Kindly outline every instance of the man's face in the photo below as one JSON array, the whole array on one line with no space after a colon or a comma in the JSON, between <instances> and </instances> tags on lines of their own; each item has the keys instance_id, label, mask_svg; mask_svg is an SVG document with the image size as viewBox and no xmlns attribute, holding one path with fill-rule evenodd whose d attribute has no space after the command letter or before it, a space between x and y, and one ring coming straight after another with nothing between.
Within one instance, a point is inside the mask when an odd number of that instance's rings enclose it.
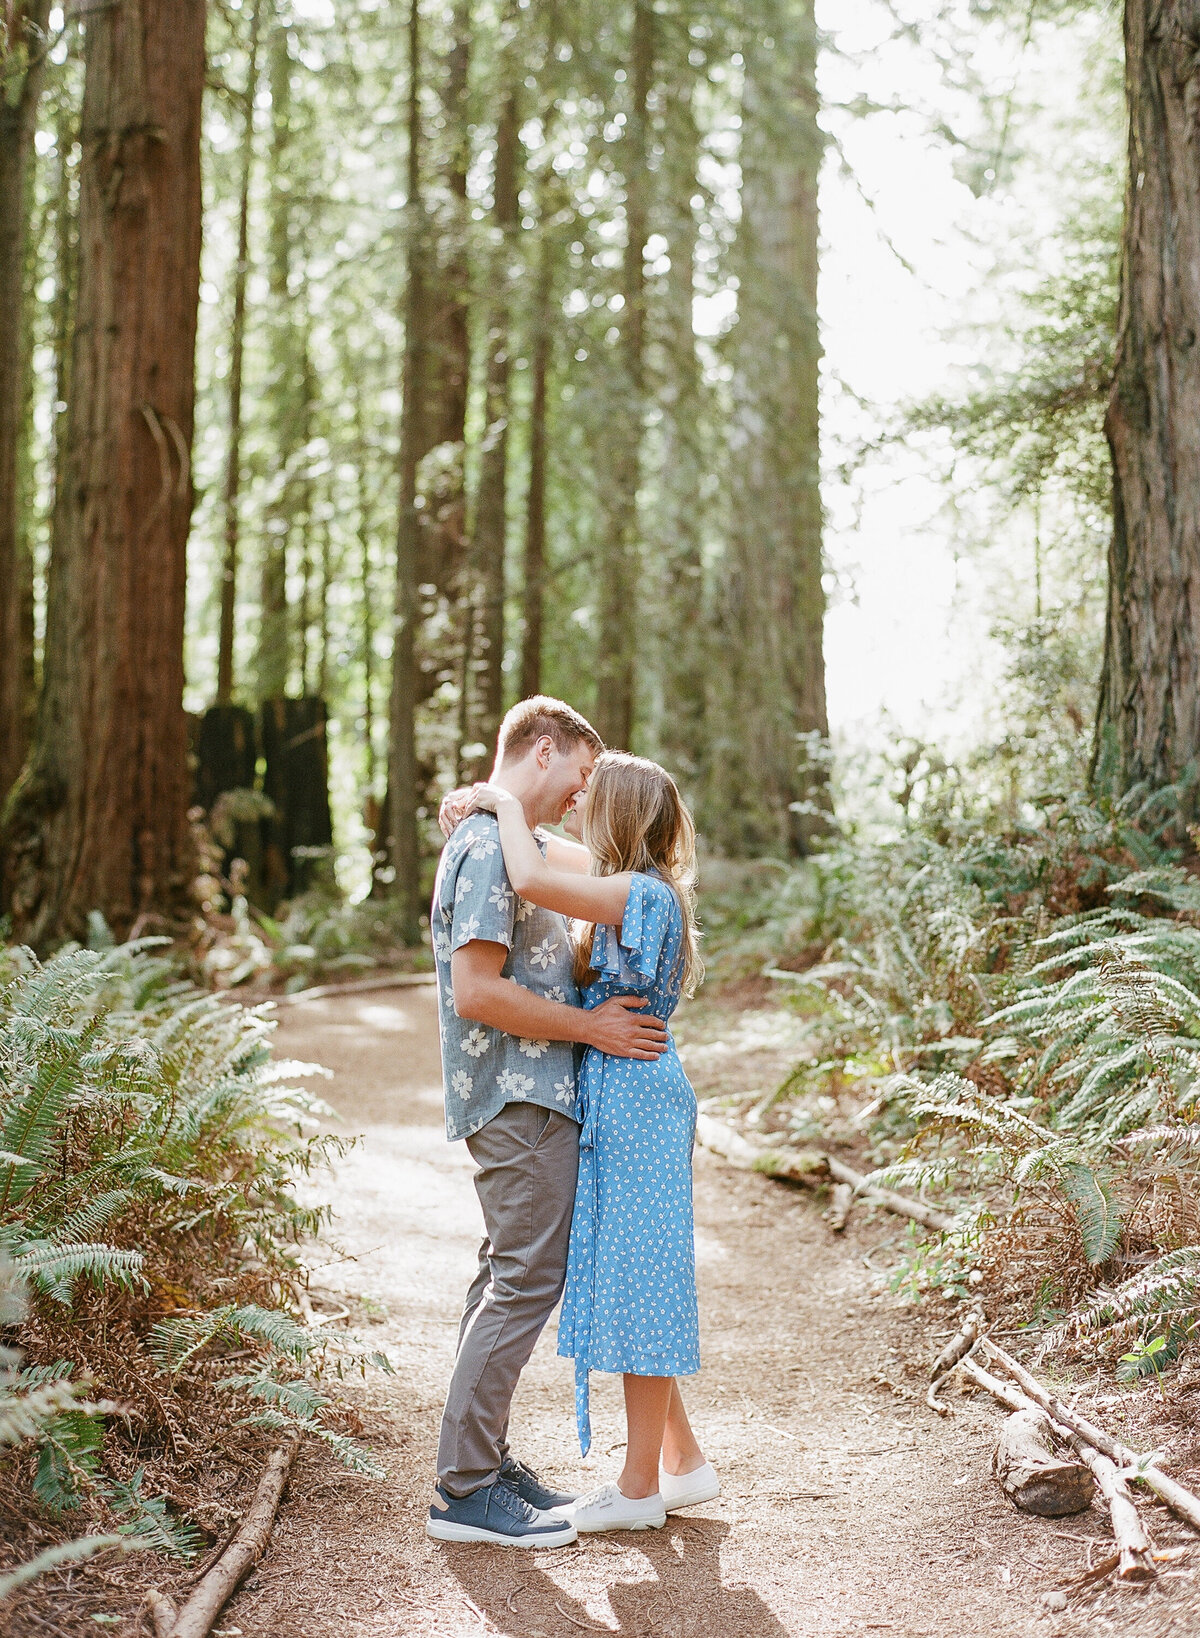
<instances>
[{"instance_id":1,"label":"man's face","mask_svg":"<svg viewBox=\"0 0 1200 1638\"><path fill-rule=\"evenodd\" d=\"M579 741L567 752L560 751L550 742L549 758L545 773L545 815L547 822L559 823L578 797L585 792L595 765L596 754L585 742Z\"/></svg>"}]
</instances>

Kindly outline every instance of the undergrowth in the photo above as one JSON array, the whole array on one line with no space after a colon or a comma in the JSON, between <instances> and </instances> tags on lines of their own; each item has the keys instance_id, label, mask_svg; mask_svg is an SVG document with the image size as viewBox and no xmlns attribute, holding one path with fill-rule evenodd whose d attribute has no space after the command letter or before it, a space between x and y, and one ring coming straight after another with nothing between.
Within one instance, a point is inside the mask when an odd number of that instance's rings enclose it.
<instances>
[{"instance_id":1,"label":"undergrowth","mask_svg":"<svg viewBox=\"0 0 1200 1638\"><path fill-rule=\"evenodd\" d=\"M1045 805L1034 823L997 833L980 824L912 823L886 844L834 838L825 853L790 871L761 872L761 894L715 900L715 967L728 978L756 964L807 1022L806 1050L776 1095L774 1122L800 1141L868 1145L876 1182L935 1201L955 1217L949 1235L911 1237L892 1283L909 1294L980 1295L1005 1323L1047 1328L1052 1342L1101 1351L1131 1374L1161 1375L1200 1334L1200 887L1185 824L1188 785L1106 803L1076 796Z\"/></svg>"},{"instance_id":2,"label":"undergrowth","mask_svg":"<svg viewBox=\"0 0 1200 1638\"><path fill-rule=\"evenodd\" d=\"M213 1465L261 1442L265 1431L296 1425L361 1472L379 1472L368 1452L350 1437L334 1386L338 1375L388 1363L344 1334L305 1327L292 1314L304 1276L298 1249L326 1222L327 1210L302 1202L296 1185L344 1143L316 1130L325 1106L297 1083L320 1072L317 1066L273 1060L267 1016L195 989L153 939L114 948L68 949L42 965L23 948L0 952L0 1323L7 1346L0 1360L0 1431L6 1540L58 1538L42 1557L49 1564L115 1544L191 1558L212 1539L202 1500Z\"/></svg>"}]
</instances>

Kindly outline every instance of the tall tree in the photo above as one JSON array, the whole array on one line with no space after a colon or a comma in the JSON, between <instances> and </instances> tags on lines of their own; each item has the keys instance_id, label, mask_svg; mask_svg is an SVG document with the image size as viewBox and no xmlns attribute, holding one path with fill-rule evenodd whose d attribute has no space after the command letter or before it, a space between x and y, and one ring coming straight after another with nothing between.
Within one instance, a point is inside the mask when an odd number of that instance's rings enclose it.
<instances>
[{"instance_id":1,"label":"tall tree","mask_svg":"<svg viewBox=\"0 0 1200 1638\"><path fill-rule=\"evenodd\" d=\"M1197 102L1197 8L1184 0L1126 0L1125 33L1128 158L1116 364L1106 420L1113 472L1114 525L1109 554L1109 594L1094 766L1098 776L1122 790L1144 780L1161 787L1200 762L1200 344L1200 295L1195 276L1200 260L1200 117Z\"/></svg>"},{"instance_id":2,"label":"tall tree","mask_svg":"<svg viewBox=\"0 0 1200 1638\"><path fill-rule=\"evenodd\" d=\"M628 79L631 91L621 162L625 193L625 241L622 261L619 336L620 402L611 429L612 465L599 578L599 648L596 665L597 693L595 713L597 728L610 746L629 747L633 736L638 609L638 491L640 485L644 406L646 292L644 254L648 231L651 174L649 170L649 102L655 63L655 18L652 0L634 0Z\"/></svg>"},{"instance_id":3,"label":"tall tree","mask_svg":"<svg viewBox=\"0 0 1200 1638\"><path fill-rule=\"evenodd\" d=\"M531 315L531 384L529 418L529 461L523 551L522 596L523 622L520 679L520 695L525 698L542 692L542 652L546 589L546 542L547 420L549 377L553 345L553 274L554 240L546 217L547 189L544 193L540 244Z\"/></svg>"},{"instance_id":4,"label":"tall tree","mask_svg":"<svg viewBox=\"0 0 1200 1638\"><path fill-rule=\"evenodd\" d=\"M502 57L502 99L497 123L493 188L495 251L492 273L493 296L488 318L487 355L484 412L472 547L477 623L474 726L476 739L487 748L479 770L493 748L503 711L503 677L508 465L511 359L511 285L519 210L520 66L512 39Z\"/></svg>"},{"instance_id":5,"label":"tall tree","mask_svg":"<svg viewBox=\"0 0 1200 1638\"><path fill-rule=\"evenodd\" d=\"M268 265L270 381L269 398L276 457L275 492L265 521L260 554L260 615L255 661L257 694L260 702L286 695L292 661L291 626L287 596L288 547L298 499L295 472L299 450L304 444L309 411L309 379L304 368L303 327L297 316L293 274L295 231L293 192L299 177L293 174L293 116L291 20L286 0L272 0L273 16L267 51L271 104L270 177L267 261Z\"/></svg>"},{"instance_id":6,"label":"tall tree","mask_svg":"<svg viewBox=\"0 0 1200 1638\"><path fill-rule=\"evenodd\" d=\"M69 421L48 592L45 673L28 770L7 810L4 840L10 907L18 936L40 947L83 933L89 911L100 910L120 936L144 913L182 911L193 866L187 817L189 794L182 663L187 538L193 497L190 464L201 231L200 126L205 70L205 0L122 0L122 4L87 11L81 142L78 291Z\"/></svg>"},{"instance_id":7,"label":"tall tree","mask_svg":"<svg viewBox=\"0 0 1200 1638\"><path fill-rule=\"evenodd\" d=\"M400 481L393 616L392 671L389 712L388 813L387 853L394 873L393 889L406 935L415 939L422 907L418 813L419 800L416 734L418 676L416 642L420 608L421 539L418 500L426 390L428 380L429 226L422 185L422 127L421 104L422 34L419 0L410 0L408 23L409 78L407 116L408 144L405 236L407 259L404 311L405 330L400 441Z\"/></svg>"},{"instance_id":8,"label":"tall tree","mask_svg":"<svg viewBox=\"0 0 1200 1638\"><path fill-rule=\"evenodd\" d=\"M723 617L725 665L710 829L720 845L733 853L804 849L820 820L794 806L820 805L819 758L811 766L805 748L808 736L827 736L823 651L822 510L820 489L818 391L820 348L817 316L818 178L823 145L816 93L817 34L812 0L793 6L784 0L746 43L742 131L742 209L738 249L738 320L732 336L734 412L730 433L731 495Z\"/></svg>"},{"instance_id":9,"label":"tall tree","mask_svg":"<svg viewBox=\"0 0 1200 1638\"><path fill-rule=\"evenodd\" d=\"M21 770L28 748L34 708L33 561L21 501L21 443L28 433L27 399L28 331L25 281L31 162L38 105L44 78L49 0L11 0L0 23L4 47L0 67L0 314L5 315L0 325L0 808Z\"/></svg>"},{"instance_id":10,"label":"tall tree","mask_svg":"<svg viewBox=\"0 0 1200 1638\"><path fill-rule=\"evenodd\" d=\"M658 735L664 757L690 793L701 788L706 757L706 685L710 612L706 605L703 568L702 499L708 474L705 456L702 374L693 325L697 225L694 201L701 141L693 103L694 68L679 57L670 66L664 110L664 188L663 221L670 263L665 282L663 326L667 363L664 389L664 454L660 496L659 607L663 619L658 656L663 705Z\"/></svg>"},{"instance_id":11,"label":"tall tree","mask_svg":"<svg viewBox=\"0 0 1200 1638\"><path fill-rule=\"evenodd\" d=\"M243 389L247 288L249 272L249 212L254 153L254 127L258 77L259 34L263 0L252 0L250 19L239 172L238 222L229 373L229 421L224 488L224 553L221 573L217 689L217 704L229 705L234 689L234 646L240 542L240 496L242 473Z\"/></svg>"}]
</instances>

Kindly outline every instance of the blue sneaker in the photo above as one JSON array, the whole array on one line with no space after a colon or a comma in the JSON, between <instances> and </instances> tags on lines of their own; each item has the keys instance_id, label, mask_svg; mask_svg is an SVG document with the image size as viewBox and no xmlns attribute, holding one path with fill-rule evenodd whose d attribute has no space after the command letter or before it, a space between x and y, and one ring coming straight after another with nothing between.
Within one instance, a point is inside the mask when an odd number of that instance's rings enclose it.
<instances>
[{"instance_id":1,"label":"blue sneaker","mask_svg":"<svg viewBox=\"0 0 1200 1638\"><path fill-rule=\"evenodd\" d=\"M576 1494L556 1491L544 1484L536 1473L525 1464L508 1455L504 1459L500 1471L500 1477L516 1491L531 1506L541 1511L557 1510L574 1504L579 1498Z\"/></svg>"},{"instance_id":2,"label":"blue sneaker","mask_svg":"<svg viewBox=\"0 0 1200 1638\"><path fill-rule=\"evenodd\" d=\"M426 1525L426 1533L431 1539L455 1542L474 1542L530 1548L549 1548L568 1545L578 1539L574 1525L561 1518L549 1516L526 1502L514 1487L500 1478L464 1498L456 1498L437 1485Z\"/></svg>"}]
</instances>

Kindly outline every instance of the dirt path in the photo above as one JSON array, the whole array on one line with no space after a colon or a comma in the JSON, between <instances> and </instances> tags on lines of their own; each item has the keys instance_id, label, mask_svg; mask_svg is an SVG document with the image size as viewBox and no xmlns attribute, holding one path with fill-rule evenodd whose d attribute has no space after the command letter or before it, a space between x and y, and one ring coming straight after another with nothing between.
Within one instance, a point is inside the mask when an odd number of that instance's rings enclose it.
<instances>
[{"instance_id":1,"label":"dirt path","mask_svg":"<svg viewBox=\"0 0 1200 1638\"><path fill-rule=\"evenodd\" d=\"M281 1014L279 1049L335 1070L326 1095L365 1142L338 1167L334 1236L355 1260L330 1263L313 1277L319 1292L350 1299L357 1330L388 1350L398 1372L348 1390L389 1476L377 1482L344 1473L318 1451L303 1455L267 1560L221 1621L221 1632L277 1638L498 1633L517 1638L570 1638L584 1630L663 1638L779 1638L813 1634L1042 1635L1196 1632L1190 1581L1177 1577L1147 1595L1110 1590L1061 1614L1047 1612L1042 1595L1084 1568L1089 1537L1102 1557L1108 1526L1097 1512L1059 1522L1023 1518L1005 1504L987 1474L996 1418L985 1405L963 1402L950 1423L938 1422L922 1405L923 1379L905 1363L925 1358L939 1315L915 1316L884 1291L866 1259L893 1227L862 1221L840 1241L830 1235L811 1199L697 1154L697 1237L704 1371L684 1390L700 1435L723 1478L723 1500L671 1520L665 1531L591 1540L540 1555L430 1544L423 1532L441 1401L481 1227L465 1147L444 1142L434 993L427 988L310 1001ZM618 1379L594 1378L594 1458L581 1466L574 1439L569 1364L556 1358L551 1326L524 1377L513 1412L515 1451L564 1486L616 1476L622 1434ZM691 1069L752 1085L782 1049L778 1027L754 1013L718 1033L692 1025ZM1181 1537L1156 1514L1163 1542Z\"/></svg>"}]
</instances>

